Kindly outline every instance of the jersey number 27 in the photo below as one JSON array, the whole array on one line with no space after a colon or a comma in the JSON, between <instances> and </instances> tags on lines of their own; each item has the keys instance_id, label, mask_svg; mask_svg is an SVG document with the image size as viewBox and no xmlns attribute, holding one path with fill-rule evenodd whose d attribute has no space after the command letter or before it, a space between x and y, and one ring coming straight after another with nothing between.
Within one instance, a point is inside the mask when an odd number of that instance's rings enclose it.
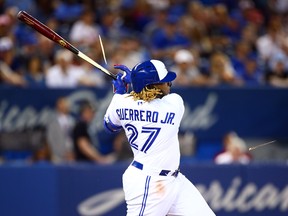
<instances>
[{"instance_id":1,"label":"jersey number 27","mask_svg":"<svg viewBox=\"0 0 288 216\"><path fill-rule=\"evenodd\" d=\"M141 151L145 153L147 152L147 151L152 145L156 139L161 129L162 128L156 127L142 127L141 132L142 133L147 133L149 134L144 144L140 150ZM139 150L139 148L137 144L135 144L136 141L138 137L139 133L137 129L134 125L130 124L126 124L125 127L127 130L131 132L131 134L128 139L129 142L132 148Z\"/></svg>"}]
</instances>

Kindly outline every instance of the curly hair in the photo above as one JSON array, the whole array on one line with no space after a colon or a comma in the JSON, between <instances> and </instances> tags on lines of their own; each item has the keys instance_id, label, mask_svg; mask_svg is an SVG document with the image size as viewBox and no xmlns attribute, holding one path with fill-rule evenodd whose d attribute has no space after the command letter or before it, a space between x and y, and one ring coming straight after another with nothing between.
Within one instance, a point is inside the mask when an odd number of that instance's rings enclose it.
<instances>
[{"instance_id":1,"label":"curly hair","mask_svg":"<svg viewBox=\"0 0 288 216\"><path fill-rule=\"evenodd\" d=\"M142 100L146 102L149 102L155 99L156 98L161 98L163 96L163 92L159 89L154 86L146 86L146 87L142 89L142 91L138 93L134 92L135 91L130 92L130 96L132 96L135 101L138 100Z\"/></svg>"}]
</instances>

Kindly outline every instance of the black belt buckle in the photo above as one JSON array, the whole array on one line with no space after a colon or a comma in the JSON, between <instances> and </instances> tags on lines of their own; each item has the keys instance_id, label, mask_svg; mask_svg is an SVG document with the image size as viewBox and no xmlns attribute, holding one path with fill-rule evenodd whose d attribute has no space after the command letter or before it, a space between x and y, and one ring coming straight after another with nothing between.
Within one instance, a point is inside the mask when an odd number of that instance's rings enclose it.
<instances>
[{"instance_id":1,"label":"black belt buckle","mask_svg":"<svg viewBox=\"0 0 288 216\"><path fill-rule=\"evenodd\" d=\"M178 175L180 171L179 167L176 171L175 169L175 172L171 175L174 176L176 178Z\"/></svg>"},{"instance_id":2,"label":"black belt buckle","mask_svg":"<svg viewBox=\"0 0 288 216\"><path fill-rule=\"evenodd\" d=\"M158 174L161 176L168 176L168 175L170 172L170 170L160 170L162 171Z\"/></svg>"},{"instance_id":3,"label":"black belt buckle","mask_svg":"<svg viewBox=\"0 0 288 216\"><path fill-rule=\"evenodd\" d=\"M172 171L168 170L163 170L158 174L161 176L168 176L168 174ZM171 175L172 176L174 176L176 178L178 175L180 171L180 169L178 169L174 171Z\"/></svg>"},{"instance_id":4,"label":"black belt buckle","mask_svg":"<svg viewBox=\"0 0 288 216\"><path fill-rule=\"evenodd\" d=\"M137 168L138 169L143 170L143 164L136 161L134 161L130 164L133 166ZM168 176L169 173L173 171L169 170L160 170L162 171L158 174L161 176ZM178 175L180 171L179 167L178 169L174 171L171 175L172 176L174 176L176 178Z\"/></svg>"}]
</instances>

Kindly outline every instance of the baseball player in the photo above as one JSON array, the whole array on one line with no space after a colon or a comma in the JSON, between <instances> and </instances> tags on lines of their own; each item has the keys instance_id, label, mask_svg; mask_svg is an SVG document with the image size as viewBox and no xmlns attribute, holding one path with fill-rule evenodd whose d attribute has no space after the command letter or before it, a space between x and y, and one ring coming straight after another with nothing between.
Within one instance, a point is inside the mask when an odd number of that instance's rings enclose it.
<instances>
[{"instance_id":1,"label":"baseball player","mask_svg":"<svg viewBox=\"0 0 288 216\"><path fill-rule=\"evenodd\" d=\"M179 148L178 133L179 127L184 111L184 106L182 98L178 94L170 93L171 82L176 78L176 74L167 70L163 62L156 60L150 60L138 64L130 71L125 65L116 65L115 68L124 71L124 73L118 73L117 78L113 83L115 93L104 117L104 126L110 133L119 132L123 127L134 155L134 159L128 167L123 175L123 186L127 208L127 216L164 216L168 215L187 216L213 216L215 215L197 189L179 170L180 152ZM128 94L126 86L131 82L132 84L132 91Z\"/></svg>"}]
</instances>

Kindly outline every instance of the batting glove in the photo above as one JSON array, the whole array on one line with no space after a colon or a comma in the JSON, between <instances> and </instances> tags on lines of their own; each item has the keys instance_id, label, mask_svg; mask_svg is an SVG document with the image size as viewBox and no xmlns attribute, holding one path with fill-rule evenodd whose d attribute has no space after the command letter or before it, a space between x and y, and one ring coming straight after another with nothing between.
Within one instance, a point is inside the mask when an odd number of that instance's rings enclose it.
<instances>
[{"instance_id":1,"label":"batting glove","mask_svg":"<svg viewBox=\"0 0 288 216\"><path fill-rule=\"evenodd\" d=\"M113 89L114 93L119 94L123 94L127 93L128 89L128 84L124 81L124 77L122 76L126 76L124 74L120 73L118 73L115 80L112 81L113 85Z\"/></svg>"},{"instance_id":2,"label":"batting glove","mask_svg":"<svg viewBox=\"0 0 288 216\"><path fill-rule=\"evenodd\" d=\"M114 65L115 70L116 69L119 69L123 71L124 72L122 78L122 79L126 84L130 84L131 82L131 71L127 66L123 65Z\"/></svg>"}]
</instances>

